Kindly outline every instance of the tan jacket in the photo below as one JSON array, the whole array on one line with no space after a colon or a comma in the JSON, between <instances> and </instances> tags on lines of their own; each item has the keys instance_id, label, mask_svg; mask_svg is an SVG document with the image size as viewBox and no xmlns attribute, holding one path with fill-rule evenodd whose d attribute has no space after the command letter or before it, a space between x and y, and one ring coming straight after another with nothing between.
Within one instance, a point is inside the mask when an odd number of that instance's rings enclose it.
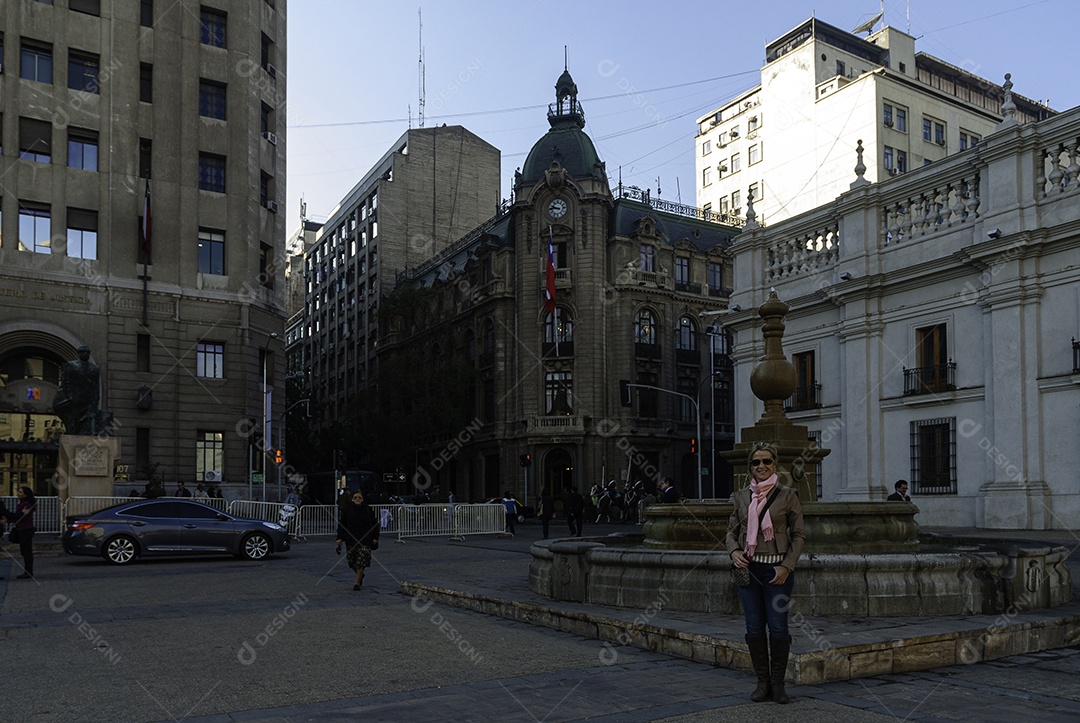
<instances>
[{"instance_id":1,"label":"tan jacket","mask_svg":"<svg viewBox=\"0 0 1080 723\"><path fill-rule=\"evenodd\" d=\"M790 570L794 570L804 545L805 537L802 508L796 492L792 488L777 484L778 495L769 509L774 529L774 540L765 542L760 531L756 551L760 554L783 554L784 558L781 564ZM752 495L750 488L746 487L735 492L733 496L734 509L729 519L726 541L726 548L729 553L745 548L749 507Z\"/></svg>"}]
</instances>

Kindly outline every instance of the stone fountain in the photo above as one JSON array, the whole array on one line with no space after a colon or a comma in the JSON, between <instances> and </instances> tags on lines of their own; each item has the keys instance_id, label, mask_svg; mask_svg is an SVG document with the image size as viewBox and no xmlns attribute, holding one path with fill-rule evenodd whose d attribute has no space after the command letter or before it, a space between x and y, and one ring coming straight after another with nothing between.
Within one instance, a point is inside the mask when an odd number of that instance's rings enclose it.
<instances>
[{"instance_id":1,"label":"stone fountain","mask_svg":"<svg viewBox=\"0 0 1080 723\"><path fill-rule=\"evenodd\" d=\"M796 488L803 502L807 541L797 569L794 598L806 614L874 617L991 614L1048 607L1069 601L1072 594L1066 547L1045 544L967 539L920 538L916 504L899 502L817 502L815 464L830 452L809 440L806 427L793 424L783 412L783 403L797 387L795 369L782 352L783 319L790 308L773 293L759 309L766 352L751 375L751 390L764 404L764 413L754 426L741 429L741 440L732 451L722 453L737 470L743 467L755 442L772 442L780 452L781 483ZM729 502L687 501L674 505L653 504L646 509L643 535L616 535L604 538L543 541L533 544L529 580L531 590L552 599L645 609L662 599L665 609L739 614L739 602L729 575L730 565L724 542L733 505Z\"/></svg>"}]
</instances>

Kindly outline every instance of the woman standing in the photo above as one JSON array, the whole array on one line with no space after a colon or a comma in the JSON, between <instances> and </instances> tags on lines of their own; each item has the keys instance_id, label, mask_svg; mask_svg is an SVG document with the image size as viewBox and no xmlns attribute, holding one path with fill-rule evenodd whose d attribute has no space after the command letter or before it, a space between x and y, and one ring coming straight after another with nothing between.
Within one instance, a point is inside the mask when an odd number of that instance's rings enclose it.
<instances>
[{"instance_id":1,"label":"woman standing","mask_svg":"<svg viewBox=\"0 0 1080 723\"><path fill-rule=\"evenodd\" d=\"M794 489L779 484L777 474L778 453L774 444L756 443L749 456L750 486L734 493L734 510L729 520L726 545L734 567L749 570L750 584L738 588L746 625L746 640L757 679L757 686L750 698L755 702L762 702L771 696L776 703L787 704L789 699L783 686L791 641L788 627L788 614L794 582L794 570L805 541L802 507ZM767 626L770 638L764 634Z\"/></svg>"},{"instance_id":2,"label":"woman standing","mask_svg":"<svg viewBox=\"0 0 1080 723\"><path fill-rule=\"evenodd\" d=\"M356 490L352 495L350 504L342 507L339 521L336 545L340 546L344 542L347 548L347 563L356 574L353 590L360 590L366 570L372 562L372 550L378 548L379 529L373 509L366 503L362 490Z\"/></svg>"},{"instance_id":3,"label":"woman standing","mask_svg":"<svg viewBox=\"0 0 1080 723\"><path fill-rule=\"evenodd\" d=\"M23 560L24 573L17 576L17 579L29 579L33 577L33 549L32 544L33 536L36 530L33 517L36 504L34 494L29 486L20 486L17 490L18 501L14 515L7 518L7 522L14 523L13 532L17 538Z\"/></svg>"}]
</instances>

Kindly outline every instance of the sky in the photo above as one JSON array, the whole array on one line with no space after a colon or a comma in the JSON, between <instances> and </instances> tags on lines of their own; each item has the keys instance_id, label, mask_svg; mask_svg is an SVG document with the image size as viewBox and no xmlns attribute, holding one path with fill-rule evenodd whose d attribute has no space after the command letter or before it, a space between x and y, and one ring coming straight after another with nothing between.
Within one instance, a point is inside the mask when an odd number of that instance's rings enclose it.
<instances>
[{"instance_id":1,"label":"sky","mask_svg":"<svg viewBox=\"0 0 1080 723\"><path fill-rule=\"evenodd\" d=\"M666 199L694 205L694 141L696 119L759 82L765 45L812 16L849 31L881 11L880 0L818 0L814 4L787 0L697 2L621 0L445 0L411 4L397 0L291 0L288 11L287 102L287 230L291 236L298 227L301 198L311 219L325 220L339 202L410 126L419 128L419 68L421 15L425 74L425 127L460 124L501 150L502 197L508 198L514 170L522 165L530 148L548 130L546 111L566 57L586 116L586 128L606 166L610 182L649 188ZM1010 72L1017 93L1063 111L1080 104L1074 37L1080 16L1077 0L893 0L884 2L886 23L914 35L918 50L1000 84Z\"/></svg>"}]
</instances>

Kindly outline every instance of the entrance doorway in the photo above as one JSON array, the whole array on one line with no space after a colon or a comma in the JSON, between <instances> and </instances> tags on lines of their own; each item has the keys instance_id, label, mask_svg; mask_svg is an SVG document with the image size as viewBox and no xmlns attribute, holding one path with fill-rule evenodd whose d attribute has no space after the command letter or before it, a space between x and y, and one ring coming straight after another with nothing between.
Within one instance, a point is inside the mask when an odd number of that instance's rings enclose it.
<instances>
[{"instance_id":1,"label":"entrance doorway","mask_svg":"<svg viewBox=\"0 0 1080 723\"><path fill-rule=\"evenodd\" d=\"M546 453L544 457L543 475L540 479L540 484L536 490L537 497L545 485L554 497L559 498L566 489L575 484L573 457L570 452L562 448L554 448Z\"/></svg>"}]
</instances>

